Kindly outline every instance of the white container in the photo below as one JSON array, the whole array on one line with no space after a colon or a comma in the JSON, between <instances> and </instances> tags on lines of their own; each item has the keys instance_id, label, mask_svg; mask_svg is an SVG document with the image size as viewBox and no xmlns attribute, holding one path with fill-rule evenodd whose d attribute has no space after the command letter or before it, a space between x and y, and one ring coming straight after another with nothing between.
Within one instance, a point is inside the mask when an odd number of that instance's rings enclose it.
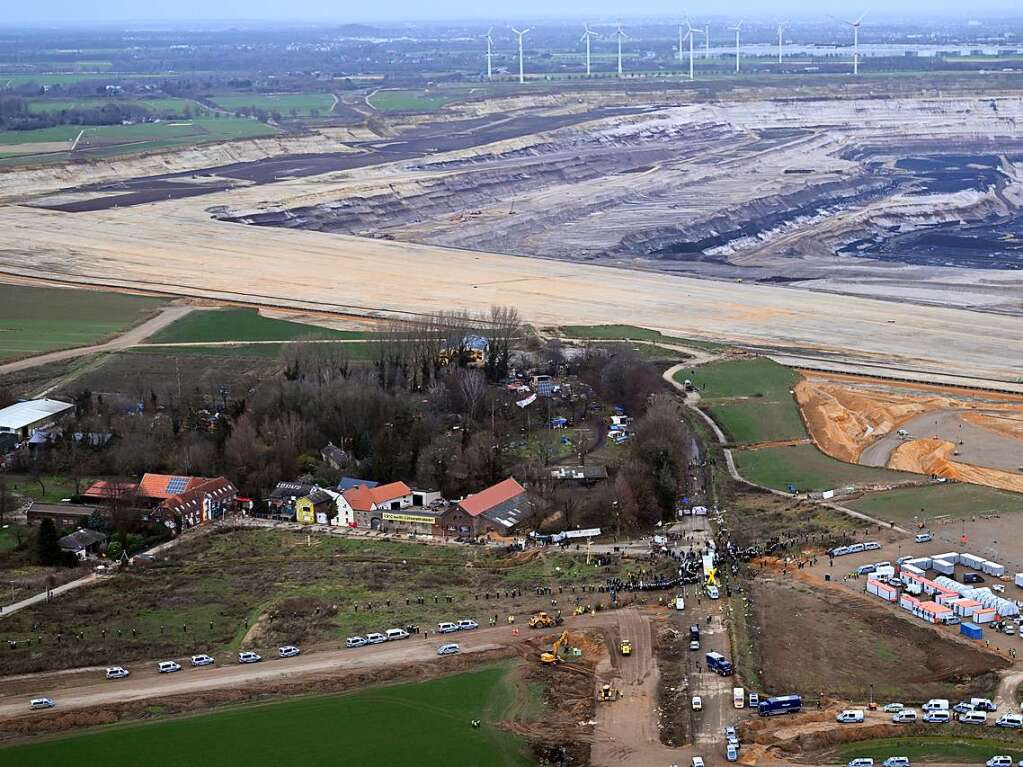
<instances>
[{"instance_id":1,"label":"white container","mask_svg":"<svg viewBox=\"0 0 1023 767\"><path fill-rule=\"evenodd\" d=\"M1016 586L1023 588L1023 573L1016 573L1014 580Z\"/></svg>"},{"instance_id":2,"label":"white container","mask_svg":"<svg viewBox=\"0 0 1023 767\"><path fill-rule=\"evenodd\" d=\"M934 558L941 559L945 561L950 562L954 565L959 563L960 556L960 552L946 552L948 553L936 555Z\"/></svg>"},{"instance_id":3,"label":"white container","mask_svg":"<svg viewBox=\"0 0 1023 767\"><path fill-rule=\"evenodd\" d=\"M915 575L922 576L926 573L924 570L907 562L902 565L901 568L902 572L911 573Z\"/></svg>"},{"instance_id":4,"label":"white container","mask_svg":"<svg viewBox=\"0 0 1023 767\"><path fill-rule=\"evenodd\" d=\"M954 573L955 567L954 563L943 559L936 558L932 560L932 569L942 574L950 576Z\"/></svg>"},{"instance_id":5,"label":"white container","mask_svg":"<svg viewBox=\"0 0 1023 767\"><path fill-rule=\"evenodd\" d=\"M930 569L931 565L932 559L931 557L922 557L909 560L906 564L913 565L924 570Z\"/></svg>"}]
</instances>

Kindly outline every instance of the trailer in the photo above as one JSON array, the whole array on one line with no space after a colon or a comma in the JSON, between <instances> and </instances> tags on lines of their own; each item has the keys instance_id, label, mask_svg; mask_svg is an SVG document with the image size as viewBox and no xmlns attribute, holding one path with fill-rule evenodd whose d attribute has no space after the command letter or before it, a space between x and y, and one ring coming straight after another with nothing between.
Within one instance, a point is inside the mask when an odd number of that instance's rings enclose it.
<instances>
[{"instance_id":1,"label":"trailer","mask_svg":"<svg viewBox=\"0 0 1023 767\"><path fill-rule=\"evenodd\" d=\"M1017 587L1023 588L1023 573L1017 573L1014 578L1014 582Z\"/></svg>"},{"instance_id":2,"label":"trailer","mask_svg":"<svg viewBox=\"0 0 1023 767\"><path fill-rule=\"evenodd\" d=\"M867 593L874 595L886 601L894 603L898 600L899 593L898 589L888 584L875 579L868 579L866 589Z\"/></svg>"},{"instance_id":3,"label":"trailer","mask_svg":"<svg viewBox=\"0 0 1023 767\"><path fill-rule=\"evenodd\" d=\"M970 639L979 640L983 638L983 629L974 623L970 622L963 622L960 626L960 633Z\"/></svg>"},{"instance_id":4,"label":"trailer","mask_svg":"<svg viewBox=\"0 0 1023 767\"><path fill-rule=\"evenodd\" d=\"M999 578L1003 576L1005 572L1004 566L991 561L986 561L982 563L981 570L985 573Z\"/></svg>"},{"instance_id":5,"label":"trailer","mask_svg":"<svg viewBox=\"0 0 1023 767\"><path fill-rule=\"evenodd\" d=\"M708 669L722 676L731 676L734 672L734 666L726 657L716 652L711 652L706 654L706 661Z\"/></svg>"},{"instance_id":6,"label":"trailer","mask_svg":"<svg viewBox=\"0 0 1023 767\"><path fill-rule=\"evenodd\" d=\"M802 700L800 695L788 695L787 696L771 697L761 701L758 706L758 714L762 717L791 713L797 713L801 711L802 705Z\"/></svg>"},{"instance_id":7,"label":"trailer","mask_svg":"<svg viewBox=\"0 0 1023 767\"><path fill-rule=\"evenodd\" d=\"M972 618L974 623L981 624L993 622L997 613L996 608L980 608L974 612Z\"/></svg>"},{"instance_id":8,"label":"trailer","mask_svg":"<svg viewBox=\"0 0 1023 767\"><path fill-rule=\"evenodd\" d=\"M936 558L932 560L932 569L939 573L948 576L954 575L955 570L955 565L953 562L946 560Z\"/></svg>"}]
</instances>

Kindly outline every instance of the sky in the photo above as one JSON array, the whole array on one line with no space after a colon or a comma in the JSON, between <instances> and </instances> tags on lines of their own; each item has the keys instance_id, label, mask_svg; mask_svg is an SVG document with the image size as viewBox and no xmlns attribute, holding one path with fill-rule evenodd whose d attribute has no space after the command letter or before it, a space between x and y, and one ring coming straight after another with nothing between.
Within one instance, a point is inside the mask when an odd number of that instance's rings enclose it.
<instances>
[{"instance_id":1,"label":"sky","mask_svg":"<svg viewBox=\"0 0 1023 767\"><path fill-rule=\"evenodd\" d=\"M550 18L572 19L615 16L627 9L624 18L677 16L682 14L719 16L819 18L828 14L850 15L872 7L870 17L924 15L928 16L968 14L970 18L1023 16L1023 4L1018 0L976 0L966 4L944 0L857 0L736 0L712 2L705 0L629 0L520 0L498 4L481 0L378 0L372 3L356 3L351 0L147 0L143 4L136 0L6 0L0 24L68 22L105 24L151 20L185 22L203 20L277 20L282 21L327 20L335 22L476 19L506 23L513 8L515 17L529 21Z\"/></svg>"}]
</instances>

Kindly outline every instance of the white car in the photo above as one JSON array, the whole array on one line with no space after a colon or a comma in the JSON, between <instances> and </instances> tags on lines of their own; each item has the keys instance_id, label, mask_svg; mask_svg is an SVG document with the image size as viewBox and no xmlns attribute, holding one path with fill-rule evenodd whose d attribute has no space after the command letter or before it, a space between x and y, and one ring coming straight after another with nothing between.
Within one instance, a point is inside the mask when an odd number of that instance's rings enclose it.
<instances>
[{"instance_id":1,"label":"white car","mask_svg":"<svg viewBox=\"0 0 1023 767\"><path fill-rule=\"evenodd\" d=\"M855 758L847 763L847 767L874 767L874 760L871 758Z\"/></svg>"},{"instance_id":2,"label":"white car","mask_svg":"<svg viewBox=\"0 0 1023 767\"><path fill-rule=\"evenodd\" d=\"M437 655L441 656L457 654L460 650L458 643L448 643L440 645L437 649Z\"/></svg>"},{"instance_id":3,"label":"white car","mask_svg":"<svg viewBox=\"0 0 1023 767\"><path fill-rule=\"evenodd\" d=\"M437 633L450 633L455 632L459 630L458 624L451 622L440 622L437 627Z\"/></svg>"},{"instance_id":4,"label":"white car","mask_svg":"<svg viewBox=\"0 0 1023 767\"><path fill-rule=\"evenodd\" d=\"M365 636L367 644L375 644L382 643L387 641L387 637L382 634L378 633L370 633Z\"/></svg>"},{"instance_id":5,"label":"white car","mask_svg":"<svg viewBox=\"0 0 1023 767\"><path fill-rule=\"evenodd\" d=\"M756 692L749 692L748 697L748 706L751 708L757 708L759 705L759 694Z\"/></svg>"},{"instance_id":6,"label":"white car","mask_svg":"<svg viewBox=\"0 0 1023 767\"><path fill-rule=\"evenodd\" d=\"M30 710L36 710L53 708L56 704L52 699L44 697L30 700Z\"/></svg>"},{"instance_id":7,"label":"white car","mask_svg":"<svg viewBox=\"0 0 1023 767\"><path fill-rule=\"evenodd\" d=\"M707 596L712 600L718 600L720 595L719 590L716 586L710 585L706 587Z\"/></svg>"},{"instance_id":8,"label":"white car","mask_svg":"<svg viewBox=\"0 0 1023 767\"><path fill-rule=\"evenodd\" d=\"M457 625L459 630L465 631L466 630L473 630L479 628L479 624L475 621L468 619L464 619L458 621Z\"/></svg>"},{"instance_id":9,"label":"white car","mask_svg":"<svg viewBox=\"0 0 1023 767\"><path fill-rule=\"evenodd\" d=\"M695 756L691 758L691 763L690 767L705 767L704 760L701 758L703 757Z\"/></svg>"},{"instance_id":10,"label":"white car","mask_svg":"<svg viewBox=\"0 0 1023 767\"><path fill-rule=\"evenodd\" d=\"M1000 594L1005 592L1005 586L1001 584L993 584L990 588L993 593L997 593Z\"/></svg>"},{"instance_id":11,"label":"white car","mask_svg":"<svg viewBox=\"0 0 1023 767\"><path fill-rule=\"evenodd\" d=\"M280 658L288 658L298 656L300 653L300 648L290 645L288 646L283 646L279 648L278 654Z\"/></svg>"},{"instance_id":12,"label":"white car","mask_svg":"<svg viewBox=\"0 0 1023 767\"><path fill-rule=\"evenodd\" d=\"M917 711L914 709L904 709L893 715L891 721L896 724L907 723L911 723L917 721Z\"/></svg>"},{"instance_id":13,"label":"white car","mask_svg":"<svg viewBox=\"0 0 1023 767\"><path fill-rule=\"evenodd\" d=\"M860 723L864 722L865 716L864 711L860 710L845 710L836 715L836 721L840 723Z\"/></svg>"},{"instance_id":14,"label":"white car","mask_svg":"<svg viewBox=\"0 0 1023 767\"><path fill-rule=\"evenodd\" d=\"M986 767L1013 767L1013 762L1012 757L1005 755L997 755L989 759L986 763Z\"/></svg>"},{"instance_id":15,"label":"white car","mask_svg":"<svg viewBox=\"0 0 1023 767\"><path fill-rule=\"evenodd\" d=\"M366 637L358 636L355 636L346 638L346 647L351 648L361 647L367 645L368 641Z\"/></svg>"},{"instance_id":16,"label":"white car","mask_svg":"<svg viewBox=\"0 0 1023 767\"><path fill-rule=\"evenodd\" d=\"M240 663L255 663L262 660L261 656L254 652L249 651L239 652L238 659Z\"/></svg>"},{"instance_id":17,"label":"white car","mask_svg":"<svg viewBox=\"0 0 1023 767\"><path fill-rule=\"evenodd\" d=\"M701 649L701 645L699 640L690 640L689 649L692 651L697 651Z\"/></svg>"},{"instance_id":18,"label":"white car","mask_svg":"<svg viewBox=\"0 0 1023 767\"><path fill-rule=\"evenodd\" d=\"M124 668L119 666L107 668L105 674L107 679L120 679L129 676L129 671Z\"/></svg>"},{"instance_id":19,"label":"white car","mask_svg":"<svg viewBox=\"0 0 1023 767\"><path fill-rule=\"evenodd\" d=\"M949 711L945 710L938 710L934 711L925 712L921 720L926 723L948 723L951 719L951 715Z\"/></svg>"},{"instance_id":20,"label":"white car","mask_svg":"<svg viewBox=\"0 0 1023 767\"><path fill-rule=\"evenodd\" d=\"M386 639L389 641L406 639L410 637L409 632L403 629L397 628L393 628L386 631Z\"/></svg>"},{"instance_id":21,"label":"white car","mask_svg":"<svg viewBox=\"0 0 1023 767\"><path fill-rule=\"evenodd\" d=\"M691 704L692 711L701 711L703 707L702 698L699 696L693 696Z\"/></svg>"},{"instance_id":22,"label":"white car","mask_svg":"<svg viewBox=\"0 0 1023 767\"><path fill-rule=\"evenodd\" d=\"M995 726L1004 728L1015 729L1019 729L1023 728L1023 715L1019 714L1008 713L1003 715L996 721Z\"/></svg>"},{"instance_id":23,"label":"white car","mask_svg":"<svg viewBox=\"0 0 1023 767\"><path fill-rule=\"evenodd\" d=\"M181 668L180 664L173 661L166 661L158 663L158 673L171 673L179 671Z\"/></svg>"},{"instance_id":24,"label":"white car","mask_svg":"<svg viewBox=\"0 0 1023 767\"><path fill-rule=\"evenodd\" d=\"M910 767L910 760L908 757L900 756L893 756L888 758L882 763L884 767Z\"/></svg>"},{"instance_id":25,"label":"white car","mask_svg":"<svg viewBox=\"0 0 1023 767\"><path fill-rule=\"evenodd\" d=\"M215 660L212 656L205 654L200 654L191 657L191 665L195 667L200 667L214 664Z\"/></svg>"},{"instance_id":26,"label":"white car","mask_svg":"<svg viewBox=\"0 0 1023 767\"><path fill-rule=\"evenodd\" d=\"M905 708L904 704L896 702L892 702L884 706L882 710L886 713L897 713L901 711Z\"/></svg>"},{"instance_id":27,"label":"white car","mask_svg":"<svg viewBox=\"0 0 1023 767\"><path fill-rule=\"evenodd\" d=\"M988 716L987 712L974 710L969 712L963 713L958 715L958 720L961 724L978 725L986 725L988 720Z\"/></svg>"}]
</instances>

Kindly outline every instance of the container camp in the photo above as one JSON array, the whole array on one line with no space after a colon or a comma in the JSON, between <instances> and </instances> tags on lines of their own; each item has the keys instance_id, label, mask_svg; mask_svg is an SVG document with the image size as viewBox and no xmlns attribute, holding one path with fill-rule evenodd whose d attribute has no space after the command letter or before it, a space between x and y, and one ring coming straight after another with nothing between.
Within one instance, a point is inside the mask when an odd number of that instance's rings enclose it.
<instances>
[{"instance_id":1,"label":"container camp","mask_svg":"<svg viewBox=\"0 0 1023 767\"><path fill-rule=\"evenodd\" d=\"M1016 573L1014 580L1016 586L1023 588L1023 573Z\"/></svg>"},{"instance_id":2,"label":"container camp","mask_svg":"<svg viewBox=\"0 0 1023 767\"><path fill-rule=\"evenodd\" d=\"M908 594L904 593L900 595L899 606L911 612L919 606L920 602L919 600Z\"/></svg>"},{"instance_id":3,"label":"container camp","mask_svg":"<svg viewBox=\"0 0 1023 767\"><path fill-rule=\"evenodd\" d=\"M955 563L942 559L936 558L932 560L932 569L939 573L948 576L954 575L955 570Z\"/></svg>"},{"instance_id":4,"label":"container camp","mask_svg":"<svg viewBox=\"0 0 1023 767\"><path fill-rule=\"evenodd\" d=\"M935 578L935 583L943 589L965 595L965 594L972 589L970 587L944 575L942 575Z\"/></svg>"},{"instance_id":5,"label":"container camp","mask_svg":"<svg viewBox=\"0 0 1023 767\"><path fill-rule=\"evenodd\" d=\"M965 636L971 639L978 640L982 639L983 635L983 629L979 626L970 622L963 622L960 626L960 633Z\"/></svg>"},{"instance_id":6,"label":"container camp","mask_svg":"<svg viewBox=\"0 0 1023 767\"><path fill-rule=\"evenodd\" d=\"M999 615L1003 617L1014 617L1020 615L1020 607L1013 601L999 598L995 607Z\"/></svg>"},{"instance_id":7,"label":"container camp","mask_svg":"<svg viewBox=\"0 0 1023 767\"><path fill-rule=\"evenodd\" d=\"M908 560L905 564L912 565L925 571L931 568L932 557L920 557Z\"/></svg>"},{"instance_id":8,"label":"container camp","mask_svg":"<svg viewBox=\"0 0 1023 767\"><path fill-rule=\"evenodd\" d=\"M975 600L969 599L959 599L951 605L955 613L961 617L972 617L977 610L982 608L981 603Z\"/></svg>"},{"instance_id":9,"label":"container camp","mask_svg":"<svg viewBox=\"0 0 1023 767\"><path fill-rule=\"evenodd\" d=\"M901 566L901 573L909 573L923 577L925 575L925 571L921 568L907 562Z\"/></svg>"},{"instance_id":10,"label":"container camp","mask_svg":"<svg viewBox=\"0 0 1023 767\"><path fill-rule=\"evenodd\" d=\"M899 593L898 589L878 580L872 579L868 579L866 589L867 592L887 601L893 603L897 601L899 597Z\"/></svg>"},{"instance_id":11,"label":"container camp","mask_svg":"<svg viewBox=\"0 0 1023 767\"><path fill-rule=\"evenodd\" d=\"M958 593L942 591L935 595L934 600L937 603L954 609L953 604L961 599L961 597Z\"/></svg>"},{"instance_id":12,"label":"container camp","mask_svg":"<svg viewBox=\"0 0 1023 767\"><path fill-rule=\"evenodd\" d=\"M985 560L983 558L967 553L960 554L960 561L959 563L966 567L976 570L980 570Z\"/></svg>"},{"instance_id":13,"label":"container camp","mask_svg":"<svg viewBox=\"0 0 1023 767\"><path fill-rule=\"evenodd\" d=\"M952 610L944 606L931 602L926 602L919 605L917 616L931 623L940 623L953 615Z\"/></svg>"},{"instance_id":14,"label":"container camp","mask_svg":"<svg viewBox=\"0 0 1023 767\"><path fill-rule=\"evenodd\" d=\"M886 578L895 576L895 568L890 565L877 567L873 574L876 578Z\"/></svg>"},{"instance_id":15,"label":"container camp","mask_svg":"<svg viewBox=\"0 0 1023 767\"><path fill-rule=\"evenodd\" d=\"M980 624L993 622L998 611L994 608L981 608L976 611L972 617L974 623Z\"/></svg>"},{"instance_id":16,"label":"container camp","mask_svg":"<svg viewBox=\"0 0 1023 767\"><path fill-rule=\"evenodd\" d=\"M1005 567L997 563L989 561L984 561L981 568L983 572L999 578L1003 576L1005 572Z\"/></svg>"},{"instance_id":17,"label":"container camp","mask_svg":"<svg viewBox=\"0 0 1023 767\"><path fill-rule=\"evenodd\" d=\"M944 554L935 555L932 559L941 559L952 564L958 564L960 560L960 556L959 552L948 552Z\"/></svg>"}]
</instances>

